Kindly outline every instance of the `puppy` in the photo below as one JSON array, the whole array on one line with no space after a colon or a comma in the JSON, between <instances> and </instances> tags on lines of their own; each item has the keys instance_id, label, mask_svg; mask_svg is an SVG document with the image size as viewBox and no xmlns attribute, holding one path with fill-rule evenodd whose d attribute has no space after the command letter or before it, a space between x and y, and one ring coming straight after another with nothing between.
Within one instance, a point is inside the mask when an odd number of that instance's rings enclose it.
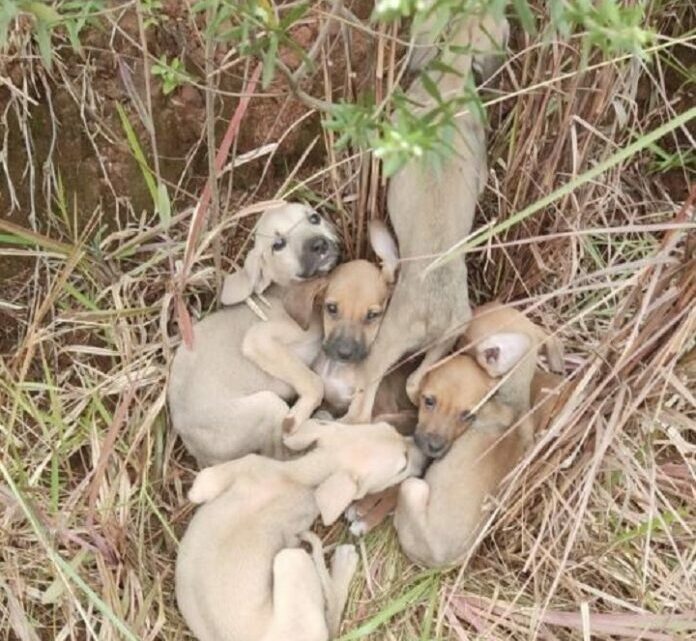
<instances>
[{"instance_id":1,"label":"puppy","mask_svg":"<svg viewBox=\"0 0 696 641\"><path fill-rule=\"evenodd\" d=\"M337 547L329 575L324 564L319 540L306 532L320 513L324 524L333 524L350 501L419 473L425 459L416 447L386 423L350 427L334 423L308 422L286 438L287 446L301 451L314 444L314 449L298 459L282 462L254 455L202 470L188 495L193 502L205 504L195 514L181 542L176 567L176 597L183 616L199 641L324 641L336 635L351 580L359 559L352 544ZM299 547L301 539L313 543L312 555Z\"/></svg>"},{"instance_id":2,"label":"puppy","mask_svg":"<svg viewBox=\"0 0 696 641\"><path fill-rule=\"evenodd\" d=\"M532 417L535 433L546 429L557 410L563 403L569 390L562 377L537 368L532 381L531 401L532 409ZM382 522L396 507L398 497L399 487L395 486L382 493L375 495L369 495L350 506L346 512L346 516L350 523L350 532L356 536L361 536L369 532Z\"/></svg>"},{"instance_id":3,"label":"puppy","mask_svg":"<svg viewBox=\"0 0 696 641\"><path fill-rule=\"evenodd\" d=\"M221 300L228 304L237 303L252 292L264 292L269 305L263 309L268 319L262 323L246 305L235 305L206 317L194 327L194 349L180 346L172 362L168 391L169 406L173 426L201 467L255 452L279 458L286 454L281 441L282 425L291 428L297 419L303 423L323 400L324 386L321 376L310 369L322 350L322 317L327 330L323 348L331 355L321 362L320 370L327 378L332 400L352 392L352 380L346 381L352 368L369 351L386 305L398 257L393 240L375 231L375 250L385 263L381 270L367 261L353 261L341 266L325 279L322 275L334 265L337 253L332 229L310 209L302 205L290 205L264 213L256 229L255 243L246 260L244 269L226 278ZM327 290L323 314L314 310L312 303L321 290ZM287 404L296 394L299 398L291 410Z\"/></svg>"},{"instance_id":4,"label":"puppy","mask_svg":"<svg viewBox=\"0 0 696 641\"><path fill-rule=\"evenodd\" d=\"M365 423L372 415L376 392L385 373L405 355L428 348L423 361L408 382L409 397L417 405L417 389L424 372L450 350L471 315L467 290L467 272L464 257L460 255L427 274L423 258L444 254L457 242L465 238L471 230L477 198L485 186L487 173L484 123L475 110L471 109L454 117L455 131L451 143L455 152L436 167L418 158L410 161L390 179L387 197L387 207L402 257L401 272L373 350L362 367L361 385L344 420ZM494 69L485 62L493 58L506 38L507 23L479 17L470 17L456 25L452 44L460 47L459 51L448 54L442 59L453 71L441 71L434 77L442 96L461 95L472 72L472 61L481 59L488 74ZM432 108L436 103L418 78L407 91L412 103ZM463 47L478 54L461 53Z\"/></svg>"},{"instance_id":5,"label":"puppy","mask_svg":"<svg viewBox=\"0 0 696 641\"><path fill-rule=\"evenodd\" d=\"M468 554L482 525L484 500L496 492L501 480L511 471L533 440L534 418L543 419L543 414L534 415L531 408L531 395L539 346L544 342L551 365L562 371L563 357L561 345L517 311L492 302L477 309L464 337L464 347L471 352L451 357L425 374L420 391L419 420L414 440L428 457L435 459L424 478L401 484L394 521L402 547L409 558L425 566L438 566L456 563ZM543 392L544 381L540 381L536 391Z\"/></svg>"}]
</instances>

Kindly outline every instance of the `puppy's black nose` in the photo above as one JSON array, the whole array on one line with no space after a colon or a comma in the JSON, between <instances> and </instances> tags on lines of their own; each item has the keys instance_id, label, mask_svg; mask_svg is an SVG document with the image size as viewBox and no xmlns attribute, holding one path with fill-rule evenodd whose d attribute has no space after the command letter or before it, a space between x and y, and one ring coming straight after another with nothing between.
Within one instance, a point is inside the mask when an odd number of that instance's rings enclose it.
<instances>
[{"instance_id":1,"label":"puppy's black nose","mask_svg":"<svg viewBox=\"0 0 696 641\"><path fill-rule=\"evenodd\" d=\"M325 237L321 236L317 236L311 240L310 245L310 251L316 254L324 256L328 252L329 248L329 242Z\"/></svg>"},{"instance_id":2,"label":"puppy's black nose","mask_svg":"<svg viewBox=\"0 0 696 641\"><path fill-rule=\"evenodd\" d=\"M342 361L346 361L350 360L353 355L353 346L347 343L343 343L336 346L336 354Z\"/></svg>"},{"instance_id":3,"label":"puppy's black nose","mask_svg":"<svg viewBox=\"0 0 696 641\"><path fill-rule=\"evenodd\" d=\"M440 458L446 453L448 444L446 438L436 433L416 433L414 436L415 443L429 458Z\"/></svg>"}]
</instances>

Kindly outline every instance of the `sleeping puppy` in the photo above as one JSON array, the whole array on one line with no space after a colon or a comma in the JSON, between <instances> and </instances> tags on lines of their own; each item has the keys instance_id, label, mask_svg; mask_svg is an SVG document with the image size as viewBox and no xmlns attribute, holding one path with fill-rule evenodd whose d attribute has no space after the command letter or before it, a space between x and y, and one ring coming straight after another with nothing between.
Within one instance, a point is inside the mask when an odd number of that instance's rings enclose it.
<instances>
[{"instance_id":1,"label":"sleeping puppy","mask_svg":"<svg viewBox=\"0 0 696 641\"><path fill-rule=\"evenodd\" d=\"M500 482L515 465L525 451L525 443L519 428L510 429L517 417L512 408L494 398L484 401L494 390L496 382L469 355L459 355L428 372L422 382L422 397L419 415L419 429L431 435L440 435L443 443L447 443L447 454L432 463L423 479L408 479L400 487L394 521L400 543L405 554L414 562L429 567L437 567L456 563L466 556L475 540L483 521L484 500L495 492Z\"/></svg>"},{"instance_id":2,"label":"sleeping puppy","mask_svg":"<svg viewBox=\"0 0 696 641\"><path fill-rule=\"evenodd\" d=\"M375 250L384 262L382 270L366 261L353 261L341 266L325 279L322 274L333 266L337 257L332 229L311 210L302 205L288 205L265 213L257 226L255 242L242 271L227 277L221 299L226 304L237 303L250 293L264 291L269 306L263 308L268 320L262 321L245 305L236 305L209 315L194 327L194 349L181 345L173 359L168 390L169 407L173 426L200 466L210 465L255 452L279 458L286 454L281 441L281 426L292 427L297 419L303 422L320 404L325 393L322 377L310 368L322 350L322 317L327 330L324 345L330 360L343 358L325 374L333 397L352 387L340 382L368 351L377 331L391 289L390 284L398 258L392 238L375 233ZM313 308L313 300L324 290L327 300L322 312ZM291 410L287 404L297 395L298 399Z\"/></svg>"},{"instance_id":3,"label":"sleeping puppy","mask_svg":"<svg viewBox=\"0 0 696 641\"><path fill-rule=\"evenodd\" d=\"M389 217L394 229L402 258L401 270L392 298L373 349L361 368L361 384L345 418L346 422L365 422L371 419L377 390L384 375L401 359L416 352L426 350L424 359L408 382L410 399L416 404L419 383L425 371L449 351L471 316L467 288L467 272L464 255L458 255L426 274L424 258L443 255L471 232L477 199L486 184L487 174L485 130L483 120L475 110L463 108L454 119L454 129L451 142L454 152L440 163L428 163L422 157L411 160L390 179L387 197ZM451 42L459 48L443 56L444 67L431 76L443 96L450 97L463 94L471 76L473 63L480 59L483 72L491 73L495 65L486 64L490 60L496 60L507 33L507 23L479 16L470 16L454 25ZM409 88L407 94L410 101L427 109L435 108L435 102L419 77Z\"/></svg>"},{"instance_id":4,"label":"sleeping puppy","mask_svg":"<svg viewBox=\"0 0 696 641\"><path fill-rule=\"evenodd\" d=\"M485 499L496 492L501 481L513 468L533 441L534 421L546 419L542 411L533 412L531 403L538 348L543 342L547 348L550 363L560 370L563 364L562 346L517 311L494 303L478 308L464 338L465 345L472 353L455 355L426 373L420 389L419 420L414 439L428 457L435 459L423 479L409 480L400 486L394 522L402 548L413 561L426 566L448 565L462 560L470 551L483 524ZM538 381L535 392L543 393L544 387L555 379ZM551 400L542 396L539 411Z\"/></svg>"},{"instance_id":5,"label":"sleeping puppy","mask_svg":"<svg viewBox=\"0 0 696 641\"><path fill-rule=\"evenodd\" d=\"M353 545L337 546L330 573L326 570L318 538L306 532L320 514L325 525L335 522L350 501L369 492L381 490L421 471L424 458L415 446L386 423L354 426L311 420L286 438L287 447L300 450L315 446L301 458L282 462L254 455L205 469L197 477L188 497L195 503L205 503L193 518L181 542L176 567L176 597L181 612L199 641L324 641L336 635L358 557ZM298 546L304 540L314 544L311 555Z\"/></svg>"}]
</instances>

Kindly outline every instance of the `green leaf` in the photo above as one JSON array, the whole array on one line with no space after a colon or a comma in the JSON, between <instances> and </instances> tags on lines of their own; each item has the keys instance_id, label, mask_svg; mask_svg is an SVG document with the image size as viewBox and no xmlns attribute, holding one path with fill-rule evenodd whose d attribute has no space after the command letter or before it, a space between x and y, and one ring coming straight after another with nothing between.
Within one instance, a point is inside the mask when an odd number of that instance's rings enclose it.
<instances>
[{"instance_id":1,"label":"green leaf","mask_svg":"<svg viewBox=\"0 0 696 641\"><path fill-rule=\"evenodd\" d=\"M138 163L149 191L155 208L158 208L159 200L158 189L154 180L153 173L148 164L135 132L128 119L126 112L120 104L116 102L116 108L129 144L132 153Z\"/></svg>"},{"instance_id":2,"label":"green leaf","mask_svg":"<svg viewBox=\"0 0 696 641\"><path fill-rule=\"evenodd\" d=\"M437 103L442 104L442 97L436 83L431 79L427 73L423 73L420 75L420 79L425 90Z\"/></svg>"},{"instance_id":3,"label":"green leaf","mask_svg":"<svg viewBox=\"0 0 696 641\"><path fill-rule=\"evenodd\" d=\"M10 24L19 13L16 3L12 0L5 0L0 6L0 46L4 46L7 40L7 34Z\"/></svg>"},{"instance_id":4,"label":"green leaf","mask_svg":"<svg viewBox=\"0 0 696 641\"><path fill-rule=\"evenodd\" d=\"M171 206L166 185L162 183L158 184L157 197L157 210L159 214L160 221L164 229L167 230L171 222Z\"/></svg>"},{"instance_id":5,"label":"green leaf","mask_svg":"<svg viewBox=\"0 0 696 641\"><path fill-rule=\"evenodd\" d=\"M262 84L262 88L266 90L273 78L275 69L278 47L278 40L275 34L270 35L270 44L268 49L264 52L263 59Z\"/></svg>"},{"instance_id":6,"label":"green leaf","mask_svg":"<svg viewBox=\"0 0 696 641\"><path fill-rule=\"evenodd\" d=\"M46 67L50 69L52 64L52 58L51 37L49 28L45 22L38 20L36 26L36 31L35 35L39 48L40 53Z\"/></svg>"},{"instance_id":7,"label":"green leaf","mask_svg":"<svg viewBox=\"0 0 696 641\"><path fill-rule=\"evenodd\" d=\"M41 2L30 2L24 5L26 11L34 15L38 21L49 25L61 21L61 15L52 7Z\"/></svg>"}]
</instances>

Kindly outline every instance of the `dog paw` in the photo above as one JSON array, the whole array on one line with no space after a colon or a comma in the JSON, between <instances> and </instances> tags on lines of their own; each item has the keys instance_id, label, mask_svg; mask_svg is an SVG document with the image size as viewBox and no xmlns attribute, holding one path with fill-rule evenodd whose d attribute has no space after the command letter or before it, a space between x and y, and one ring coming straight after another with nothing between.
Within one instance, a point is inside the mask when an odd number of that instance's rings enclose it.
<instances>
[{"instance_id":1,"label":"dog paw","mask_svg":"<svg viewBox=\"0 0 696 641\"><path fill-rule=\"evenodd\" d=\"M368 533L369 529L366 521L360 518L357 518L357 514L356 517L351 523L349 527L349 530L352 535L356 537L361 537Z\"/></svg>"},{"instance_id":2,"label":"dog paw","mask_svg":"<svg viewBox=\"0 0 696 641\"><path fill-rule=\"evenodd\" d=\"M346 508L344 515L347 521L351 523L357 520L359 517L357 506L353 503Z\"/></svg>"},{"instance_id":3,"label":"dog paw","mask_svg":"<svg viewBox=\"0 0 696 641\"><path fill-rule=\"evenodd\" d=\"M188 499L192 502L198 504L204 503L209 501L216 497L220 491L220 485L218 481L215 468L210 467L204 469L198 473L188 494Z\"/></svg>"}]
</instances>

